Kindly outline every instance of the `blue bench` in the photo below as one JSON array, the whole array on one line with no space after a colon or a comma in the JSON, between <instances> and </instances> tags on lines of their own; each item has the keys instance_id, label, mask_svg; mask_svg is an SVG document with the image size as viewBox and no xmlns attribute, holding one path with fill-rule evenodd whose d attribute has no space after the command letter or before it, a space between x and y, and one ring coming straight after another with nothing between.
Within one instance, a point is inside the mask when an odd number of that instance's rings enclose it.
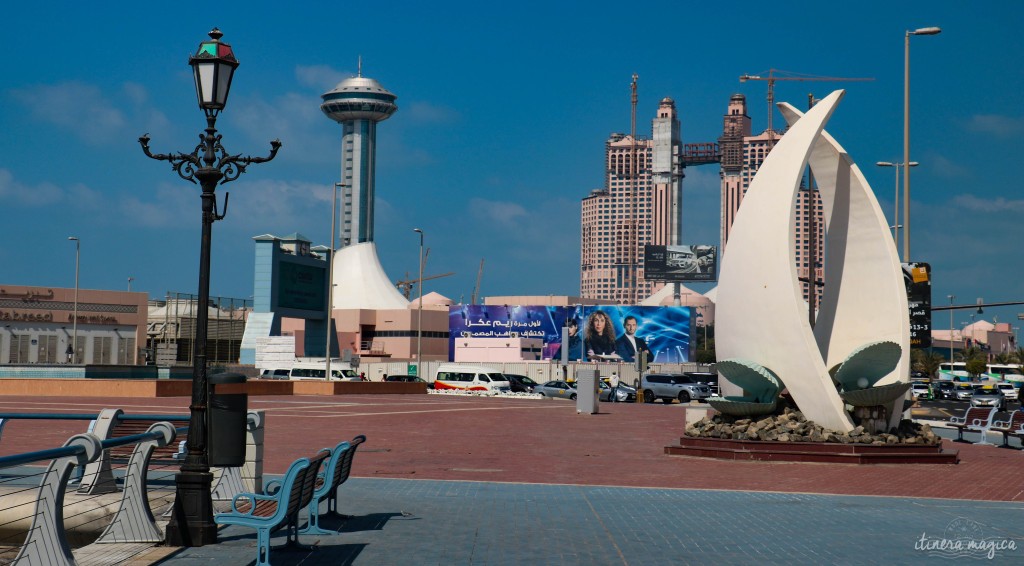
<instances>
[{"instance_id":1,"label":"blue bench","mask_svg":"<svg viewBox=\"0 0 1024 566\"><path fill-rule=\"evenodd\" d=\"M255 529L258 534L256 566L269 566L270 542L271 533L282 526L288 527L287 546L298 546L298 516L301 509L307 506L312 499L318 472L322 464L330 455L330 451L322 451L312 459L302 458L292 463L276 491L272 493L270 483L266 494L241 493L232 500L232 511L215 515L214 521L220 525L237 525Z\"/></svg>"},{"instance_id":2,"label":"blue bench","mask_svg":"<svg viewBox=\"0 0 1024 566\"><path fill-rule=\"evenodd\" d=\"M336 515L345 518L349 517L337 513L337 492L340 485L347 481L350 474L354 455L359 445L366 441L365 435L358 435L350 441L339 443L332 452L331 457L323 472L318 475L315 491L309 505L309 520L306 527L300 531L300 534L337 534L336 532L325 530L319 527L319 505L324 498L328 498L328 512L332 512Z\"/></svg>"}]
</instances>

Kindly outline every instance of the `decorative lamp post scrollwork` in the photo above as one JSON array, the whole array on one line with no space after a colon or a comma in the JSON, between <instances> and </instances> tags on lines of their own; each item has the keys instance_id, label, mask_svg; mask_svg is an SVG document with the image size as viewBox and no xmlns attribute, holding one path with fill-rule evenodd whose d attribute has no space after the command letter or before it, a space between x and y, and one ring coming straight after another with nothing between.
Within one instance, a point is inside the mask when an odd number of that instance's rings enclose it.
<instances>
[{"instance_id":1,"label":"decorative lamp post scrollwork","mask_svg":"<svg viewBox=\"0 0 1024 566\"><path fill-rule=\"evenodd\" d=\"M148 134L139 138L143 153L153 159L170 162L172 168L181 178L202 187L202 228L198 299L193 357L194 363L186 459L176 477L176 495L172 517L167 527L167 544L178 546L202 546L217 542L217 528L214 522L211 496L212 476L209 465L208 440L208 417L209 384L207 376L207 334L210 279L210 259L212 223L225 218L229 196L225 195L223 213L218 214L215 193L216 186L237 179L250 164L267 162L273 159L282 145L279 140L271 141L271 153L266 157L254 157L228 154L221 142L221 136L215 128L216 117L226 104L234 71L239 65L230 45L219 41L223 34L215 27L209 34L211 40L203 41L188 63L193 68L199 105L206 115L207 127L204 134L200 134L200 142L191 153L154 154L150 151Z\"/></svg>"}]
</instances>

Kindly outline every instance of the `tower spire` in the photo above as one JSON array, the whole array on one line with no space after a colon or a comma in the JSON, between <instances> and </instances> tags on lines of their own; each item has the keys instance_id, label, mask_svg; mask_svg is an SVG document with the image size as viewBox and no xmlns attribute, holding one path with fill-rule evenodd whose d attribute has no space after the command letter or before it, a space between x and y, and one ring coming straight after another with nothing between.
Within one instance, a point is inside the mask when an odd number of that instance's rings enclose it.
<instances>
[{"instance_id":1,"label":"tower spire","mask_svg":"<svg viewBox=\"0 0 1024 566\"><path fill-rule=\"evenodd\" d=\"M362 64L361 55L358 56L357 69L357 76L360 77L362 76L361 70Z\"/></svg>"}]
</instances>

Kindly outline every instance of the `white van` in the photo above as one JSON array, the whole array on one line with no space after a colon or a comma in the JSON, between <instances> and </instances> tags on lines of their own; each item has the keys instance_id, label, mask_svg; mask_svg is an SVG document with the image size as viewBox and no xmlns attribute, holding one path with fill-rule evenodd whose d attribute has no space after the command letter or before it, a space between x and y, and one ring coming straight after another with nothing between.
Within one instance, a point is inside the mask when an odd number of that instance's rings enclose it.
<instances>
[{"instance_id":1,"label":"white van","mask_svg":"<svg viewBox=\"0 0 1024 566\"><path fill-rule=\"evenodd\" d=\"M435 374L434 390L460 390L486 392L490 394L507 393L511 391L511 385L507 379L499 370L482 366L451 363L440 364Z\"/></svg>"},{"instance_id":2,"label":"white van","mask_svg":"<svg viewBox=\"0 0 1024 566\"><path fill-rule=\"evenodd\" d=\"M288 379L293 380L324 380L326 372L326 361L322 362L296 362L291 365ZM360 379L358 374L349 363L338 361L331 361L331 381L359 381Z\"/></svg>"}]
</instances>

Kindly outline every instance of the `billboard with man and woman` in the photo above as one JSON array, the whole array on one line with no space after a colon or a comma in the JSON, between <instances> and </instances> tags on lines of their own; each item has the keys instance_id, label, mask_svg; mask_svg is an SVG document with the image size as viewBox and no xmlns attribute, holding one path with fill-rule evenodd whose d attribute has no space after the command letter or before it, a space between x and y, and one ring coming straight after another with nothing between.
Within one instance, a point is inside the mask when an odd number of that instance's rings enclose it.
<instances>
[{"instance_id":1,"label":"billboard with man and woman","mask_svg":"<svg viewBox=\"0 0 1024 566\"><path fill-rule=\"evenodd\" d=\"M449 313L450 358L454 356L455 340L461 337L487 338L537 338L543 341L543 359L562 360L563 347L569 361L601 361L633 363L643 351L648 352L648 363L684 363L692 361L691 342L693 327L692 306L655 306L617 305L554 307L548 306L453 305ZM565 344L562 338L562 327L567 328Z\"/></svg>"}]
</instances>

